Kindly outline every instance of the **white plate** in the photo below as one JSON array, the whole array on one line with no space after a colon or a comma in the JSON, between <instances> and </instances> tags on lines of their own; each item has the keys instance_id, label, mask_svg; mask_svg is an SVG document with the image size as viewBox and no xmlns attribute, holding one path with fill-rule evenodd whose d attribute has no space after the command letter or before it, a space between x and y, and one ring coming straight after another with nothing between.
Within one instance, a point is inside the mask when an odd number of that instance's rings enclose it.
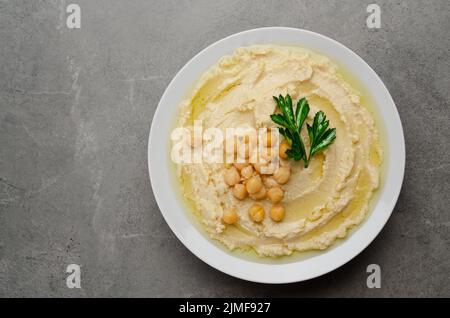
<instances>
[{"instance_id":1,"label":"white plate","mask_svg":"<svg viewBox=\"0 0 450 318\"><path fill-rule=\"evenodd\" d=\"M194 254L209 265L227 274L250 281L266 283L286 283L307 280L327 273L341 266L353 258L369 245L381 230L389 218L396 203L402 185L405 163L405 149L402 125L395 105L386 87L374 71L359 56L343 45L322 35L304 30L280 27L270 27L250 30L232 35L211 45L199 53L184 66L169 84L160 101L154 116L149 138L148 153L150 178L155 198L168 225L181 242ZM340 244L313 257L298 261L287 263L268 264L244 259L220 248L207 239L192 223L182 199L177 197L176 183L171 182L173 174L169 156L170 136L177 113L179 103L200 75L223 56L232 53L238 47L264 43L269 44L287 44L296 45L316 50L342 65L347 70L365 87L374 100L376 111L382 119L386 128L385 137L385 173L383 185L379 190L379 197L367 219L346 239Z\"/></svg>"}]
</instances>

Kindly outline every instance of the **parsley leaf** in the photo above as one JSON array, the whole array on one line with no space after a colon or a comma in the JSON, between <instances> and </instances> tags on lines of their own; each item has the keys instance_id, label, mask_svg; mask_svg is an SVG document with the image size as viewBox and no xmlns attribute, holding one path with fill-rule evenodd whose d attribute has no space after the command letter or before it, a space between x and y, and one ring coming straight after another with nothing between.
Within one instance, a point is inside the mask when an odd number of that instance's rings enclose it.
<instances>
[{"instance_id":1,"label":"parsley leaf","mask_svg":"<svg viewBox=\"0 0 450 318\"><path fill-rule=\"evenodd\" d=\"M291 148L286 151L287 156L297 161L304 160L305 168L307 168L312 157L317 153L323 150L333 143L336 137L336 128L329 128L329 122L326 118L326 116L322 111L316 112L312 125L307 124L307 128L310 144L309 155L307 155L304 144L301 137L301 130L310 110L308 102L306 98L301 98L298 102L294 113L294 111L291 97L288 93L284 98L281 94L277 97L273 97L282 114L272 114L271 118L273 122L282 127L279 131L291 145Z\"/></svg>"}]
</instances>

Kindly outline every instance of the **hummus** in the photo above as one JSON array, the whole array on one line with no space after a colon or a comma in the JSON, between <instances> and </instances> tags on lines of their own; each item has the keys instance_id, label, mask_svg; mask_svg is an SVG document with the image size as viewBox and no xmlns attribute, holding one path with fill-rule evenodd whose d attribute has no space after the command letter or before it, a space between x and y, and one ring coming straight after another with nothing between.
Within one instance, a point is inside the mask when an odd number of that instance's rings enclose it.
<instances>
[{"instance_id":1,"label":"hummus","mask_svg":"<svg viewBox=\"0 0 450 318\"><path fill-rule=\"evenodd\" d=\"M308 168L304 167L303 162L281 159L281 165L288 165L291 170L290 181L282 186L285 192L282 202L286 210L284 220L277 223L267 216L259 224L251 220L247 211L254 202L250 197L240 201L235 198L224 180L227 163L208 163L178 164L177 169L184 197L191 202L210 236L231 249L253 249L261 256L274 256L290 255L295 251L324 250L339 238L344 238L349 230L363 221L369 210L369 202L378 186L382 153L379 145L378 134L372 114L362 105L360 95L338 74L336 65L324 56L296 47L265 45L240 48L232 55L226 56L204 73L189 96L180 105L179 125L186 127L191 126L194 120L202 120L203 128L214 127L221 129L249 125L256 128L265 127L277 127L269 117L277 110L272 96L289 94L295 101L303 97L307 98L311 110L306 120L310 125L316 112L320 110L324 112L337 133L336 139L332 145L312 158ZM222 217L227 206L234 206L239 220L233 225L224 224ZM305 126L302 133L306 149L310 149ZM268 211L271 205L270 201L265 200L258 202Z\"/></svg>"}]
</instances>

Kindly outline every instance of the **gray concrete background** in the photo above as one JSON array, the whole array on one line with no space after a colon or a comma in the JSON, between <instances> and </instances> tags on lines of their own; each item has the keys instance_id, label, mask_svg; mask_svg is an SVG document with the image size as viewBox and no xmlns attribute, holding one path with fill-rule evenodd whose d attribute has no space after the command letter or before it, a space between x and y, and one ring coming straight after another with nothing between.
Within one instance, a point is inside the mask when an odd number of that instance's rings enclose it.
<instances>
[{"instance_id":1,"label":"gray concrete background","mask_svg":"<svg viewBox=\"0 0 450 318\"><path fill-rule=\"evenodd\" d=\"M209 297L220 296L450 296L449 140L450 6L448 1L201 1L73 0L82 8L82 25L80 30L68 30L65 25L67 1L0 1L0 296L204 296ZM163 219L153 197L147 171L147 140L153 113L166 86L179 69L197 52L217 40L239 31L264 26L286 26L304 28L330 36L351 48L373 67L388 87L397 105L404 126L407 154L406 173L403 189L391 219L379 236L364 252L342 268L324 276L307 282L278 286L255 284L233 278L214 270L191 254L174 236ZM70 262L82 265L82 289L67 289L65 282L65 268ZM367 4L377 2L382 7L382 29L368 30L365 23ZM374 291L366 287L366 265L376 263L382 267L382 288Z\"/></svg>"}]
</instances>

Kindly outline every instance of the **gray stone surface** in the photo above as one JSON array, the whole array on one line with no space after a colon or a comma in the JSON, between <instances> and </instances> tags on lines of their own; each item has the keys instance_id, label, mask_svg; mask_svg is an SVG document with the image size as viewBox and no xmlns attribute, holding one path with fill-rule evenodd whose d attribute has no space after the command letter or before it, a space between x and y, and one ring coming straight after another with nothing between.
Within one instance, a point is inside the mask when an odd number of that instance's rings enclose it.
<instances>
[{"instance_id":1,"label":"gray stone surface","mask_svg":"<svg viewBox=\"0 0 450 318\"><path fill-rule=\"evenodd\" d=\"M69 1L0 0L0 296L88 296L364 296L450 296L450 245L449 142L450 6L448 1L217 1L73 0L82 8L82 24L79 30L67 30L65 8ZM373 67L388 87L399 109L406 137L407 161L403 190L391 219L377 239L360 255L343 267L322 277L305 282L280 286L256 284L239 280L214 270L191 254L173 235L163 219L153 197L147 171L147 140L153 113L166 86L179 69L197 52L217 40L236 32L263 26L288 26L308 29L330 36L351 48ZM380 3L382 10L382 29L369 31L365 24L367 5L372 2ZM82 265L82 289L67 289L65 282L65 268L70 262ZM382 289L374 290L366 288L366 265L376 263L382 267Z\"/></svg>"}]
</instances>

